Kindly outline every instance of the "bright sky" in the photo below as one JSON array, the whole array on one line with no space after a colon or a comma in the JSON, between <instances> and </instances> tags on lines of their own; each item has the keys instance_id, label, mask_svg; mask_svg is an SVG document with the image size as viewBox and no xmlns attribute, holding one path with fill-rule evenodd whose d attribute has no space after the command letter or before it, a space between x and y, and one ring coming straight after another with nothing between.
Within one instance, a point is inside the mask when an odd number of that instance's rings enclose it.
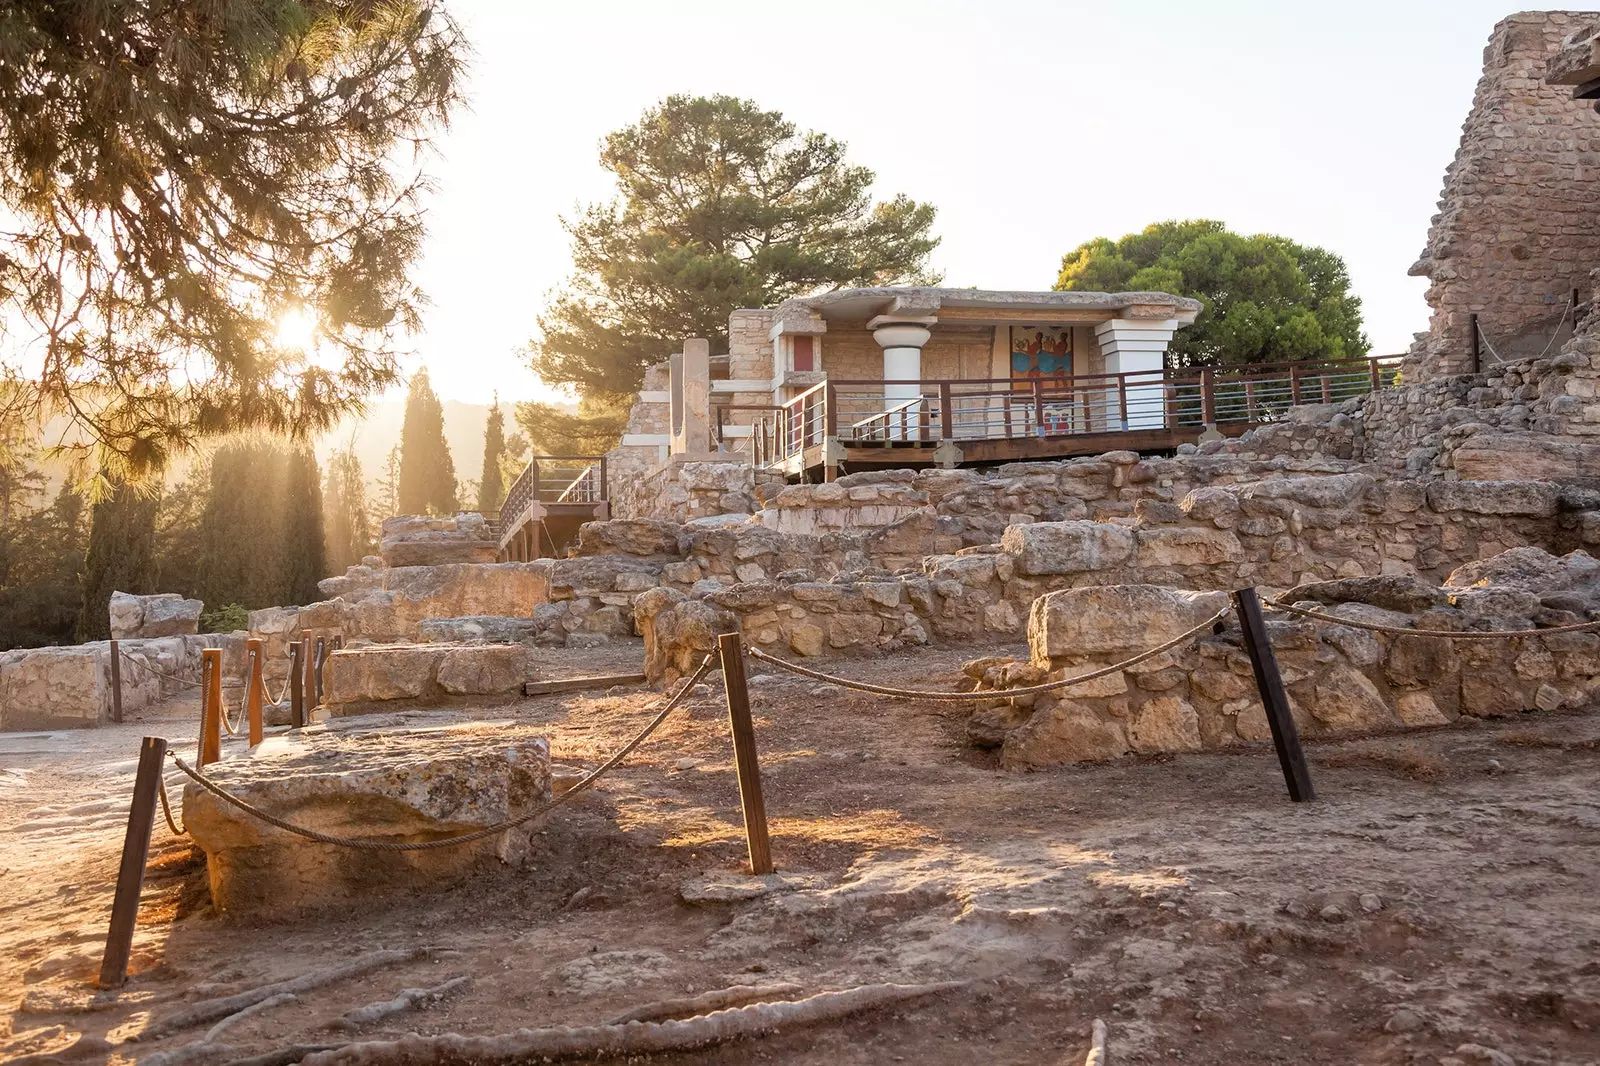
<instances>
[{"instance_id":1,"label":"bright sky","mask_svg":"<svg viewBox=\"0 0 1600 1066\"><path fill-rule=\"evenodd\" d=\"M1402 351L1426 324L1425 283L1404 273L1418 256L1480 72L1482 51L1494 23L1513 10L1502 0L1350 0L1331 6L1244 0L1144 0L1140 4L990 0L963 3L808 0L805 4L509 0L447 0L478 50L469 87L472 104L441 140L427 254L418 279L433 301L416 346L442 396L470 401L529 398L543 391L515 351L533 331L535 313L571 266L559 217L611 192L596 158L600 139L670 92L738 94L848 143L852 160L876 170L882 196L901 192L938 206L936 265L958 287L1049 289L1064 253L1093 236L1118 236L1165 218L1211 216L1242 232L1273 232L1336 251L1350 268L1376 354Z\"/></svg>"}]
</instances>

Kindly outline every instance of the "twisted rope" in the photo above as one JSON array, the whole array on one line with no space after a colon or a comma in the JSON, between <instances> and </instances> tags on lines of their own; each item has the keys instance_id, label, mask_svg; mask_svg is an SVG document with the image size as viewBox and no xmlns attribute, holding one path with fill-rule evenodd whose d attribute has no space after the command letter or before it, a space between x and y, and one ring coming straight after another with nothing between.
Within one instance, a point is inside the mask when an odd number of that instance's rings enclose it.
<instances>
[{"instance_id":1,"label":"twisted rope","mask_svg":"<svg viewBox=\"0 0 1600 1066\"><path fill-rule=\"evenodd\" d=\"M1224 608L1212 617L1164 643L1113 665L1070 678L1022 688L976 691L968 693L904 689L864 682L824 673L769 654L757 648L749 648L752 657L802 676L839 685L845 688L895 698L955 702L986 702L1001 698L1038 694L1069 687L1116 673L1154 657L1184 643L1220 622L1232 608Z\"/></svg>"},{"instance_id":2,"label":"twisted rope","mask_svg":"<svg viewBox=\"0 0 1600 1066\"><path fill-rule=\"evenodd\" d=\"M1600 620L1556 627L1514 630L1449 631L1393 626L1344 618L1268 599L1267 605L1277 610L1330 624L1398 636L1418 636L1468 640L1515 639L1600 630Z\"/></svg>"},{"instance_id":3,"label":"twisted rope","mask_svg":"<svg viewBox=\"0 0 1600 1066\"><path fill-rule=\"evenodd\" d=\"M174 818L169 801L163 774L158 779L158 794L162 811L169 829L174 836L183 836L187 834L186 827L181 828Z\"/></svg>"},{"instance_id":4,"label":"twisted rope","mask_svg":"<svg viewBox=\"0 0 1600 1066\"><path fill-rule=\"evenodd\" d=\"M203 682L189 679L156 668L143 661L133 658L130 653L119 648L119 655L130 664L154 676L192 687L198 688L203 686ZM225 680L223 685L225 689L247 687L247 681L230 682Z\"/></svg>"},{"instance_id":5,"label":"twisted rope","mask_svg":"<svg viewBox=\"0 0 1600 1066\"><path fill-rule=\"evenodd\" d=\"M684 683L655 717L612 757L552 800L518 817L484 828L429 841L417 842L396 842L337 836L302 827L275 816L224 789L192 768L173 752L169 753L178 767L200 786L223 801L272 826L316 842L367 851L404 852L428 850L458 845L498 835L548 813L587 789L602 776L615 767L660 726L684 697L710 668L714 657L708 654L693 675Z\"/></svg>"}]
</instances>

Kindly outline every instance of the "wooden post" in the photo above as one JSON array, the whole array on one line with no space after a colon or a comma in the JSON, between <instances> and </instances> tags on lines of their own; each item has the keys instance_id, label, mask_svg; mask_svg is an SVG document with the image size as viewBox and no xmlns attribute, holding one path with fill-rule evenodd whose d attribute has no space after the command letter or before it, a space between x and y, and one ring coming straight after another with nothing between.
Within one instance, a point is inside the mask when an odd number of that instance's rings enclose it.
<instances>
[{"instance_id":1,"label":"wooden post","mask_svg":"<svg viewBox=\"0 0 1600 1066\"><path fill-rule=\"evenodd\" d=\"M1213 426L1216 422L1214 383L1214 375L1211 368L1203 368L1201 374L1201 394L1202 422L1206 427Z\"/></svg>"},{"instance_id":2,"label":"wooden post","mask_svg":"<svg viewBox=\"0 0 1600 1066\"><path fill-rule=\"evenodd\" d=\"M599 482L600 480L598 500L603 501L609 500L607 478L607 459L603 454L599 459Z\"/></svg>"},{"instance_id":3,"label":"wooden post","mask_svg":"<svg viewBox=\"0 0 1600 1066\"><path fill-rule=\"evenodd\" d=\"M1299 406L1302 402L1301 385L1298 363L1290 363L1291 400L1293 405Z\"/></svg>"},{"instance_id":4,"label":"wooden post","mask_svg":"<svg viewBox=\"0 0 1600 1066\"><path fill-rule=\"evenodd\" d=\"M954 431L955 417L953 403L953 390L950 382L944 381L939 383L940 439L944 441L954 440Z\"/></svg>"},{"instance_id":5,"label":"wooden post","mask_svg":"<svg viewBox=\"0 0 1600 1066\"><path fill-rule=\"evenodd\" d=\"M836 387L830 381L824 384L823 396L824 412L824 437L838 437L838 400Z\"/></svg>"},{"instance_id":6,"label":"wooden post","mask_svg":"<svg viewBox=\"0 0 1600 1066\"><path fill-rule=\"evenodd\" d=\"M752 874L763 875L773 873L763 795L745 674L741 634L735 632L719 634L718 642L734 746L735 768L739 786Z\"/></svg>"},{"instance_id":7,"label":"wooden post","mask_svg":"<svg viewBox=\"0 0 1600 1066\"><path fill-rule=\"evenodd\" d=\"M1127 431L1129 427L1129 419L1126 374L1117 374L1120 425L1123 431Z\"/></svg>"},{"instance_id":8,"label":"wooden post","mask_svg":"<svg viewBox=\"0 0 1600 1066\"><path fill-rule=\"evenodd\" d=\"M1376 392L1380 390L1382 386L1381 384L1380 371L1378 357L1371 357L1368 359L1370 371L1371 391Z\"/></svg>"},{"instance_id":9,"label":"wooden post","mask_svg":"<svg viewBox=\"0 0 1600 1066\"><path fill-rule=\"evenodd\" d=\"M302 728L306 723L303 683L304 672L303 667L303 643L298 641L289 645L290 660L289 673L289 683L291 728Z\"/></svg>"},{"instance_id":10,"label":"wooden post","mask_svg":"<svg viewBox=\"0 0 1600 1066\"><path fill-rule=\"evenodd\" d=\"M1481 336L1479 324L1479 316L1475 313L1469 315L1470 343L1469 347L1471 358L1472 373L1477 374L1481 372Z\"/></svg>"},{"instance_id":11,"label":"wooden post","mask_svg":"<svg viewBox=\"0 0 1600 1066\"><path fill-rule=\"evenodd\" d=\"M1331 390L1330 377L1325 373L1321 375L1320 382L1321 394L1323 403L1331 403L1333 398Z\"/></svg>"},{"instance_id":12,"label":"wooden post","mask_svg":"<svg viewBox=\"0 0 1600 1066\"><path fill-rule=\"evenodd\" d=\"M247 642L248 671L247 692L248 743L252 748L263 741L263 714L264 692L263 669L263 642L258 638L249 638Z\"/></svg>"},{"instance_id":13,"label":"wooden post","mask_svg":"<svg viewBox=\"0 0 1600 1066\"><path fill-rule=\"evenodd\" d=\"M105 949L98 983L101 988L118 987L125 983L145 870L153 827L167 741L162 737L146 736L142 741Z\"/></svg>"},{"instance_id":14,"label":"wooden post","mask_svg":"<svg viewBox=\"0 0 1600 1066\"><path fill-rule=\"evenodd\" d=\"M308 714L311 707L317 706L313 698L315 691L314 684L315 658L313 653L314 647L314 638L311 629L303 629L301 638L303 647L301 659L303 684L302 688L303 698L306 702Z\"/></svg>"},{"instance_id":15,"label":"wooden post","mask_svg":"<svg viewBox=\"0 0 1600 1066\"><path fill-rule=\"evenodd\" d=\"M315 698L315 705L321 706L323 697L323 668L326 660L327 648L325 637L319 634L315 641L314 672L313 671L314 683L313 691Z\"/></svg>"},{"instance_id":16,"label":"wooden post","mask_svg":"<svg viewBox=\"0 0 1600 1066\"><path fill-rule=\"evenodd\" d=\"M1035 378L1032 382L1032 386L1034 413L1034 436L1039 437L1045 436L1045 415L1043 379Z\"/></svg>"},{"instance_id":17,"label":"wooden post","mask_svg":"<svg viewBox=\"0 0 1600 1066\"><path fill-rule=\"evenodd\" d=\"M1248 587L1234 591L1233 597L1239 616L1246 649L1250 658L1280 764L1291 800L1295 802L1307 802L1316 798L1287 697L1267 632L1255 587Z\"/></svg>"},{"instance_id":18,"label":"wooden post","mask_svg":"<svg viewBox=\"0 0 1600 1066\"><path fill-rule=\"evenodd\" d=\"M220 760L220 750L222 707L222 651L218 649L203 649L202 654L202 714L201 733L196 764L201 767Z\"/></svg>"},{"instance_id":19,"label":"wooden post","mask_svg":"<svg viewBox=\"0 0 1600 1066\"><path fill-rule=\"evenodd\" d=\"M121 656L118 639L111 639L109 643L111 699L112 723L119 723L123 721L120 660Z\"/></svg>"}]
</instances>

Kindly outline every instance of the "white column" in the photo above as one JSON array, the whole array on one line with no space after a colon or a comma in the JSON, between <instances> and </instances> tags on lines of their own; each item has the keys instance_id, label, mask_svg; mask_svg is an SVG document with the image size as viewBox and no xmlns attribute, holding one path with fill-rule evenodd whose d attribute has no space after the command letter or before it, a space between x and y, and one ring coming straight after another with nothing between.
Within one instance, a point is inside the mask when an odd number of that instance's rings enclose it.
<instances>
[{"instance_id":1,"label":"white column","mask_svg":"<svg viewBox=\"0 0 1600 1066\"><path fill-rule=\"evenodd\" d=\"M1114 319L1096 325L1095 331L1105 362L1105 374L1140 374L1127 385L1128 420L1123 429L1162 428L1165 424L1165 391L1160 378L1166 350L1179 325L1177 319L1159 320ZM1114 428L1120 422L1120 398L1113 390L1104 399L1104 409Z\"/></svg>"},{"instance_id":2,"label":"white column","mask_svg":"<svg viewBox=\"0 0 1600 1066\"><path fill-rule=\"evenodd\" d=\"M887 381L902 381L906 384L887 384L883 386L885 410L921 397L921 353L931 334L927 328L913 324L890 324L874 328L873 336L883 349L883 378ZM920 404L912 407L906 412L906 422L913 422L920 414ZM897 427L892 439L903 439Z\"/></svg>"}]
</instances>

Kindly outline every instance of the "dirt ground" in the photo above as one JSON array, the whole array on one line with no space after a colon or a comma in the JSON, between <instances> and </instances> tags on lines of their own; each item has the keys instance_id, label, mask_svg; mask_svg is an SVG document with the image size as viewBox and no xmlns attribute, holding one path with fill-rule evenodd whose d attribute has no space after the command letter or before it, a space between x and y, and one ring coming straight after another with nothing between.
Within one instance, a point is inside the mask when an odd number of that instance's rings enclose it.
<instances>
[{"instance_id":1,"label":"dirt ground","mask_svg":"<svg viewBox=\"0 0 1600 1066\"><path fill-rule=\"evenodd\" d=\"M177 700L142 722L76 734L0 734L0 1061L63 1049L82 1035L120 1040L189 1003L312 971L374 949L436 945L443 953L326 987L239 1023L226 1037L242 1054L353 1038L328 1027L347 1010L463 974L474 978L467 992L360 1033L501 1033L524 1027L603 1022L639 1004L737 984L791 982L815 992L870 982L966 981L960 990L919 1002L665 1060L694 1064L1081 1063L1093 1018L1108 1021L1112 1063L1390 1063L1600 1064L1600 716L1546 715L1310 747L1317 803L1292 805L1267 747L1012 776L966 746L961 705L887 701L753 669L752 690L775 859L781 871L817 875L812 887L738 903L686 904L679 888L701 875L737 873L746 857L721 688L707 689L593 792L551 815L536 864L486 870L451 894L378 897L357 910L272 925L220 920L210 912L201 857L158 826L129 983L117 993L94 992L139 735L158 731L190 751L198 722L192 700ZM592 766L633 733L659 696L637 689L528 699L478 716L547 726L559 763ZM960 661L991 648L929 650L837 663L838 673L891 682L951 686ZM552 654L545 676L637 667L635 647ZM193 1030L93 1057L127 1063L200 1038ZM406 714L412 723L473 716L456 711Z\"/></svg>"}]
</instances>

